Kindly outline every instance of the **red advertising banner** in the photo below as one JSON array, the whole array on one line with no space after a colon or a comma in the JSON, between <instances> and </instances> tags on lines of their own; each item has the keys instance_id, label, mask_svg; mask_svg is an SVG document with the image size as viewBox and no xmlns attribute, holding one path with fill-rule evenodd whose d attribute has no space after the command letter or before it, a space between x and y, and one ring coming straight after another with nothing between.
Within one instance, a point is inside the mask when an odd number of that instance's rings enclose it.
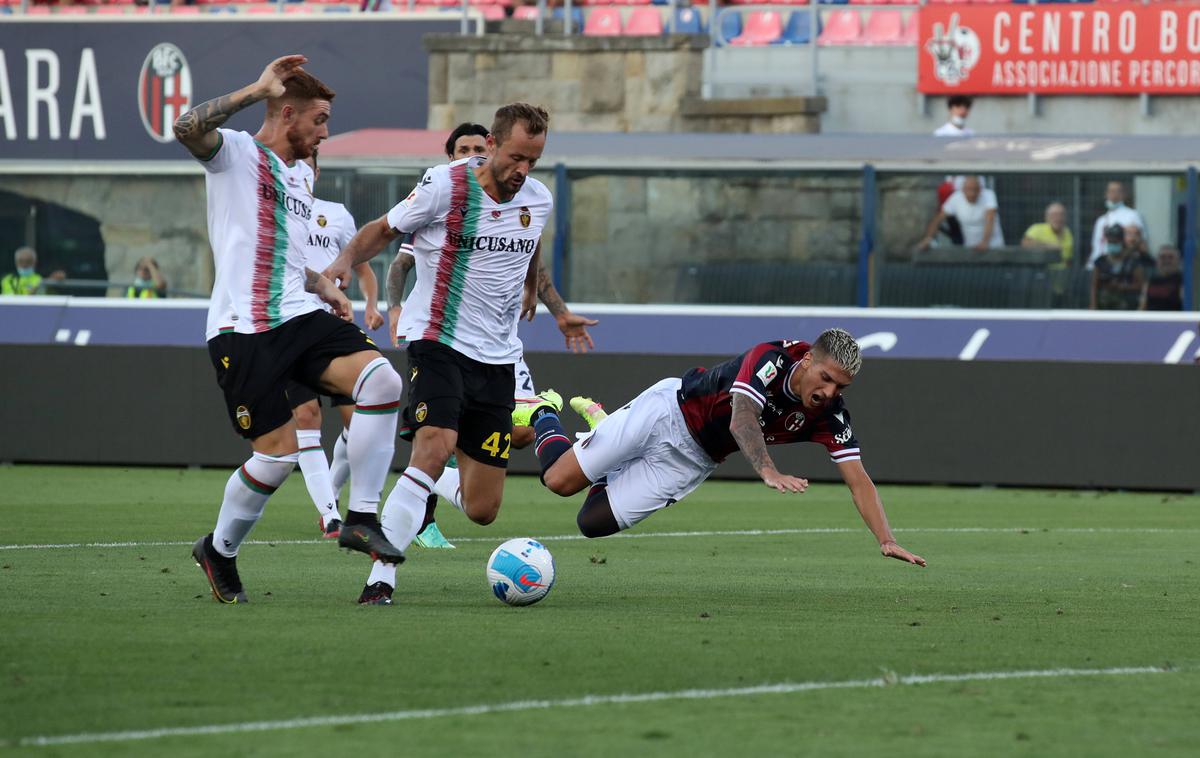
<instances>
[{"instance_id":1,"label":"red advertising banner","mask_svg":"<svg viewBox=\"0 0 1200 758\"><path fill-rule=\"evenodd\" d=\"M927 94L1200 94L1200 4L1163 4L1105 3L1101 4L990 5L926 5L919 10L918 90Z\"/></svg>"}]
</instances>

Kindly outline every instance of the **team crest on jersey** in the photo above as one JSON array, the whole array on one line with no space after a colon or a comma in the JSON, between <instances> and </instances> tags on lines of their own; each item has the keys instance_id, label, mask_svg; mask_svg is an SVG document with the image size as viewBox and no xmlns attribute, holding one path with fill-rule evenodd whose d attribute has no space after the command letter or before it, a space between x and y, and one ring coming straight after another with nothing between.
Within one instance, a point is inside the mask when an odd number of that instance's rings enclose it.
<instances>
[{"instance_id":1,"label":"team crest on jersey","mask_svg":"<svg viewBox=\"0 0 1200 758\"><path fill-rule=\"evenodd\" d=\"M494 219L499 219L501 216L501 211L499 210L495 210L491 211L491 217Z\"/></svg>"},{"instance_id":2,"label":"team crest on jersey","mask_svg":"<svg viewBox=\"0 0 1200 758\"><path fill-rule=\"evenodd\" d=\"M247 407L243 405L239 405L236 409L236 420L239 427L244 430L248 430L250 427L252 422L250 413Z\"/></svg>"},{"instance_id":3,"label":"team crest on jersey","mask_svg":"<svg viewBox=\"0 0 1200 758\"><path fill-rule=\"evenodd\" d=\"M519 211L519 219L523 228L528 228L531 222L531 214L529 208L522 206Z\"/></svg>"},{"instance_id":4,"label":"team crest on jersey","mask_svg":"<svg viewBox=\"0 0 1200 758\"><path fill-rule=\"evenodd\" d=\"M428 414L428 409L426 403L422 402L416 406L414 415L417 422L420 423L424 422Z\"/></svg>"},{"instance_id":5,"label":"team crest on jersey","mask_svg":"<svg viewBox=\"0 0 1200 758\"><path fill-rule=\"evenodd\" d=\"M316 222L319 227L325 227L328 223L326 218L323 214L317 216Z\"/></svg>"},{"instance_id":6,"label":"team crest on jersey","mask_svg":"<svg viewBox=\"0 0 1200 758\"><path fill-rule=\"evenodd\" d=\"M139 112L142 123L148 134L157 142L168 143L174 140L173 123L190 108L190 99L192 95L192 84L189 65L181 50L172 43L161 43L152 48L142 64L137 85Z\"/></svg>"},{"instance_id":7,"label":"team crest on jersey","mask_svg":"<svg viewBox=\"0 0 1200 758\"><path fill-rule=\"evenodd\" d=\"M756 375L764 385L768 384L778 375L778 370L773 361L764 365L756 374Z\"/></svg>"},{"instance_id":8,"label":"team crest on jersey","mask_svg":"<svg viewBox=\"0 0 1200 758\"><path fill-rule=\"evenodd\" d=\"M805 422L805 415L801 412L792 412L784 422L785 429L790 432L797 432L802 428Z\"/></svg>"}]
</instances>

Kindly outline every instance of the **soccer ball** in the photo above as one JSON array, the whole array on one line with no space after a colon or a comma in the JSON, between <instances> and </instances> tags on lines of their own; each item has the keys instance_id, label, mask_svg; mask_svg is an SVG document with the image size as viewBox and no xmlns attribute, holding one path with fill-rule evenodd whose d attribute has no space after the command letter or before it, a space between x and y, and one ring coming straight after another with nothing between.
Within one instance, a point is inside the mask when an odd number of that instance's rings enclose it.
<instances>
[{"instance_id":1,"label":"soccer ball","mask_svg":"<svg viewBox=\"0 0 1200 758\"><path fill-rule=\"evenodd\" d=\"M486 575L488 583L493 593L500 601L513 606L524 606L538 602L548 594L555 581L555 566L553 556L541 543L529 538L520 538L506 541L494 550L487 563Z\"/></svg>"}]
</instances>

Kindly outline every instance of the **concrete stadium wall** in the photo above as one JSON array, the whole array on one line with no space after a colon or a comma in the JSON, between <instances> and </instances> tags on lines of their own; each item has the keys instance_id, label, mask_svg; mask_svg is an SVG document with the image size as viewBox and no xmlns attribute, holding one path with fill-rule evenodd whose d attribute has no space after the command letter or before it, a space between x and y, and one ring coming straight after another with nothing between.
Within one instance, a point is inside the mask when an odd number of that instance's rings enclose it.
<instances>
[{"instance_id":1,"label":"concrete stadium wall","mask_svg":"<svg viewBox=\"0 0 1200 758\"><path fill-rule=\"evenodd\" d=\"M1200 468L1194 461L1200 444L1197 368L1191 366L890 360L869 361L847 397L855 431L863 446L865 464L877 481L1152 489L1200 491ZM198 348L92 348L0 345L0 362L11 369L0 374L0 430L0 461L96 464L233 466L245 460L248 447L231 431L205 350ZM657 379L721 360L711 356L571 355L529 354L539 387L556 387L565 393L589 393L612 409L619 406ZM820 481L838 478L824 451L813 444L772 448L783 469ZM743 478L753 474L738 454L719 470L719 476ZM512 471L531 472L536 468L531 452L514 452ZM396 465L406 461L407 444L398 443ZM326 440L331 446L337 423L328 419ZM392 359L403 369L403 355L391 352Z\"/></svg>"}]
</instances>

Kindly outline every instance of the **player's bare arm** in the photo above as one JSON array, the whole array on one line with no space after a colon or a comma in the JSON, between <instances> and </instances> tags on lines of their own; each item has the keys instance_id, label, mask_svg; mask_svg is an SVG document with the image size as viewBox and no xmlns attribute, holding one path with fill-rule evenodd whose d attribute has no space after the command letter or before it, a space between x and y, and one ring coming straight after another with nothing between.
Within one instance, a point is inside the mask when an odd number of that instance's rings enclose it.
<instances>
[{"instance_id":1,"label":"player's bare arm","mask_svg":"<svg viewBox=\"0 0 1200 758\"><path fill-rule=\"evenodd\" d=\"M334 283L314 270L305 268L305 291L315 294L324 302L331 306L335 315L346 320L352 320L352 309L348 299Z\"/></svg>"},{"instance_id":2,"label":"player's bare arm","mask_svg":"<svg viewBox=\"0 0 1200 758\"><path fill-rule=\"evenodd\" d=\"M399 347L399 338L397 332L398 324L402 311L402 304L408 273L415 267L415 258L402 247L390 265L387 276L387 287L389 307L388 312L388 324L390 337L394 347Z\"/></svg>"},{"instance_id":3,"label":"player's bare arm","mask_svg":"<svg viewBox=\"0 0 1200 758\"><path fill-rule=\"evenodd\" d=\"M783 474L778 471L767 450L766 443L761 430L761 406L746 395L735 393L732 397L732 412L730 422L730 431L745 457L765 484L781 492L804 492L809 484L806 479Z\"/></svg>"},{"instance_id":4,"label":"player's bare arm","mask_svg":"<svg viewBox=\"0 0 1200 758\"><path fill-rule=\"evenodd\" d=\"M349 285L349 271L359 264L366 263L380 253L390 243L401 235L389 225L386 215L363 226L343 249L334 261L323 273L325 277L335 282L343 289Z\"/></svg>"},{"instance_id":5,"label":"player's bare arm","mask_svg":"<svg viewBox=\"0 0 1200 758\"><path fill-rule=\"evenodd\" d=\"M539 261L537 276L538 297L554 317L566 340L566 347L573 352L584 353L595 347L586 327L597 325L598 321L571 312L556 289L544 265Z\"/></svg>"},{"instance_id":6,"label":"player's bare arm","mask_svg":"<svg viewBox=\"0 0 1200 758\"><path fill-rule=\"evenodd\" d=\"M906 550L897 544L891 531L883 505L877 489L860 461L856 460L838 464L838 469L851 492L852 498L864 522L879 542L882 555L924 567L926 563L925 559Z\"/></svg>"},{"instance_id":7,"label":"player's bare arm","mask_svg":"<svg viewBox=\"0 0 1200 758\"><path fill-rule=\"evenodd\" d=\"M519 318L524 318L531 321L535 317L538 294L538 271L541 265L540 258L541 246L540 241L530 261L525 280L521 311Z\"/></svg>"},{"instance_id":8,"label":"player's bare arm","mask_svg":"<svg viewBox=\"0 0 1200 758\"><path fill-rule=\"evenodd\" d=\"M366 301L366 308L364 316L365 325L372 330L379 328L383 323L383 318L378 309L378 284L376 276L368 264L363 263L354 267L354 272L359 278L360 286Z\"/></svg>"},{"instance_id":9,"label":"player's bare arm","mask_svg":"<svg viewBox=\"0 0 1200 758\"><path fill-rule=\"evenodd\" d=\"M308 60L303 55L289 55L278 58L269 64L256 82L233 92L202 103L186 112L175 121L173 128L176 139L196 157L202 159L210 159L219 145L218 128L237 112L262 100L283 95L285 82Z\"/></svg>"}]
</instances>

